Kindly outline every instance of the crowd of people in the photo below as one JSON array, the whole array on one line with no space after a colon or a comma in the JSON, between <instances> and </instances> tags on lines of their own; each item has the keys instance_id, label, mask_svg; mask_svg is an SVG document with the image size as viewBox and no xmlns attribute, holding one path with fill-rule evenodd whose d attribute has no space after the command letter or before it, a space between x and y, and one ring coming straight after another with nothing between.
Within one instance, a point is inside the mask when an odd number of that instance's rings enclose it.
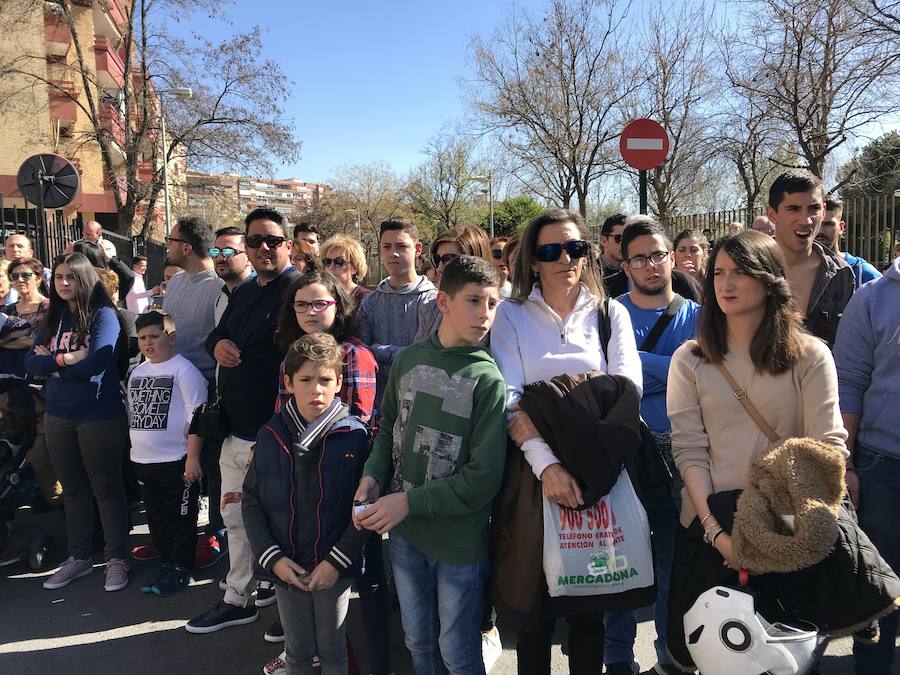
<instances>
[{"instance_id":1,"label":"crowd of people","mask_svg":"<svg viewBox=\"0 0 900 675\"><path fill-rule=\"evenodd\" d=\"M365 249L355 238L340 234L321 242L313 224L289 225L275 209L255 208L239 226L216 230L200 218L180 217L168 237L163 284L146 287L147 258L121 261L93 221L48 270L21 233L6 238L0 281L4 315L20 322L0 343L3 380L40 385L48 460L40 484L62 486L69 557L42 585L54 591L92 573L95 541L102 538L107 592L129 585L129 557L159 562L140 590L164 598L189 588L193 572L228 556L222 599L187 622L186 631L202 635L258 620L258 608L277 602L279 621L265 629L265 640L285 643L263 673L348 673L346 625L351 589L359 592L367 673L391 673L391 587L397 594L405 642L416 673L486 673L502 651L497 623L514 634L520 674L548 675L557 618L567 622L565 649L572 674L635 674L636 609L653 604L658 675L696 669L725 642L719 673L739 672L728 660L745 651L726 630L686 633L685 617L707 590L749 585L768 624L812 622L823 636L853 634L856 673L886 675L892 670L900 600L900 541L891 525L900 501L900 437L891 412L900 408L900 257L881 273L866 261L841 250L841 206L811 173L789 170L772 183L766 213L746 228L734 222L719 242L708 231L684 230L673 239L649 216L619 214L606 219L594 243L578 213L550 207L512 237L489 238L478 226L452 226L424 247L414 222L396 218L381 223L378 246L386 277L370 289ZM785 647L742 625L762 671ZM153 543L129 548L130 508L141 500ZM610 539L578 570L570 553L604 529ZM201 493L208 499L209 522L201 534L197 527ZM393 583L389 585L382 551L387 539ZM564 573L548 573L550 559L567 561Z\"/></svg>"}]
</instances>

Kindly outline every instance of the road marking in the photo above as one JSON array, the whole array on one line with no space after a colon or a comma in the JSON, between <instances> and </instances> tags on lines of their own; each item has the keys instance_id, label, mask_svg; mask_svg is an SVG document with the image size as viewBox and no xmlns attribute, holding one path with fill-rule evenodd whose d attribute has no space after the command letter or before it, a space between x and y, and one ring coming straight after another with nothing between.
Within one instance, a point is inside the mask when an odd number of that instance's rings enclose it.
<instances>
[{"instance_id":1,"label":"road marking","mask_svg":"<svg viewBox=\"0 0 900 675\"><path fill-rule=\"evenodd\" d=\"M0 654L26 653L36 651L42 651L98 643L114 639L128 638L151 633L181 629L186 625L186 620L150 621L101 631L48 638L24 640L0 645Z\"/></svg>"},{"instance_id":2,"label":"road marking","mask_svg":"<svg viewBox=\"0 0 900 675\"><path fill-rule=\"evenodd\" d=\"M653 138L628 138L626 141L626 149L631 150L651 150L662 151L664 146L663 139Z\"/></svg>"}]
</instances>

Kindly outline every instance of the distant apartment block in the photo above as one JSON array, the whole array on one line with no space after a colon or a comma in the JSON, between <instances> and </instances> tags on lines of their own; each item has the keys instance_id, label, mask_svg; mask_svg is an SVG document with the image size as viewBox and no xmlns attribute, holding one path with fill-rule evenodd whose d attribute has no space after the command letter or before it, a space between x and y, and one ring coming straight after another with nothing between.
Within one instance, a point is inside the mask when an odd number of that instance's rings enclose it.
<instances>
[{"instance_id":1,"label":"distant apartment block","mask_svg":"<svg viewBox=\"0 0 900 675\"><path fill-rule=\"evenodd\" d=\"M246 212L258 207L270 207L280 211L291 212L315 207L332 188L327 184L306 182L298 179L270 179L241 177L237 183L237 193L240 210Z\"/></svg>"}]
</instances>

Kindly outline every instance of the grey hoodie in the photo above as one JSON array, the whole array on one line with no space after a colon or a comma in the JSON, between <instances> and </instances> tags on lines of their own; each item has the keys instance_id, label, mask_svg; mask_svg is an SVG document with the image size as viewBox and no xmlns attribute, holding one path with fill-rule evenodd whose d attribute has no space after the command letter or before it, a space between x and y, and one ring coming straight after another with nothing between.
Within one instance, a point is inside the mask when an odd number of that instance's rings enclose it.
<instances>
[{"instance_id":1,"label":"grey hoodie","mask_svg":"<svg viewBox=\"0 0 900 675\"><path fill-rule=\"evenodd\" d=\"M863 284L848 303L838 327L834 356L838 374L839 396L841 412L860 414L856 443L881 453L900 458L900 427L897 423L897 414L900 409L900 258L896 258L881 278Z\"/></svg>"},{"instance_id":2,"label":"grey hoodie","mask_svg":"<svg viewBox=\"0 0 900 675\"><path fill-rule=\"evenodd\" d=\"M381 281L373 292L364 297L357 313L360 339L368 345L374 354L379 366L377 376L376 407L379 408L393 359L400 350L414 342L418 328L418 319L421 306L434 303L437 293L435 286L425 277L420 275L413 283L397 288L391 286L388 278Z\"/></svg>"}]
</instances>

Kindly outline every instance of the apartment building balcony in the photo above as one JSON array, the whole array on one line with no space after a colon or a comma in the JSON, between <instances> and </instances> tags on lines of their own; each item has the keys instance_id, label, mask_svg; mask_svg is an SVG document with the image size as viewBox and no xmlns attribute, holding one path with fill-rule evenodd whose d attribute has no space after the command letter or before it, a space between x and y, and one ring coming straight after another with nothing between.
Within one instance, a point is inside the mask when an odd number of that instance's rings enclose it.
<instances>
[{"instance_id":1,"label":"apartment building balcony","mask_svg":"<svg viewBox=\"0 0 900 675\"><path fill-rule=\"evenodd\" d=\"M117 43L125 31L127 26L127 21L126 14L121 4L118 0L104 0L101 2L93 2L92 7L93 21L96 32L104 35Z\"/></svg>"},{"instance_id":2,"label":"apartment building balcony","mask_svg":"<svg viewBox=\"0 0 900 675\"><path fill-rule=\"evenodd\" d=\"M153 178L155 173L153 163L151 160L140 160L137 165L137 171L138 179L143 182L146 183L150 182Z\"/></svg>"},{"instance_id":3,"label":"apartment building balcony","mask_svg":"<svg viewBox=\"0 0 900 675\"><path fill-rule=\"evenodd\" d=\"M114 90L122 89L124 84L125 70L123 61L114 45L104 35L95 35L95 42L94 49L98 84L105 89Z\"/></svg>"},{"instance_id":4,"label":"apartment building balcony","mask_svg":"<svg viewBox=\"0 0 900 675\"><path fill-rule=\"evenodd\" d=\"M122 148L125 144L125 121L124 117L118 108L112 103L105 101L100 101L99 118L101 127L105 129L111 133L116 143Z\"/></svg>"},{"instance_id":5,"label":"apartment building balcony","mask_svg":"<svg viewBox=\"0 0 900 675\"><path fill-rule=\"evenodd\" d=\"M52 15L44 15L44 30L45 54L52 56L65 56L72 44L72 38L70 30L67 24L62 20Z\"/></svg>"},{"instance_id":6,"label":"apartment building balcony","mask_svg":"<svg viewBox=\"0 0 900 675\"><path fill-rule=\"evenodd\" d=\"M74 82L66 80L56 80L50 79L48 87L49 112L51 119L67 120L72 122L77 119L77 105L76 100L78 95Z\"/></svg>"}]
</instances>

